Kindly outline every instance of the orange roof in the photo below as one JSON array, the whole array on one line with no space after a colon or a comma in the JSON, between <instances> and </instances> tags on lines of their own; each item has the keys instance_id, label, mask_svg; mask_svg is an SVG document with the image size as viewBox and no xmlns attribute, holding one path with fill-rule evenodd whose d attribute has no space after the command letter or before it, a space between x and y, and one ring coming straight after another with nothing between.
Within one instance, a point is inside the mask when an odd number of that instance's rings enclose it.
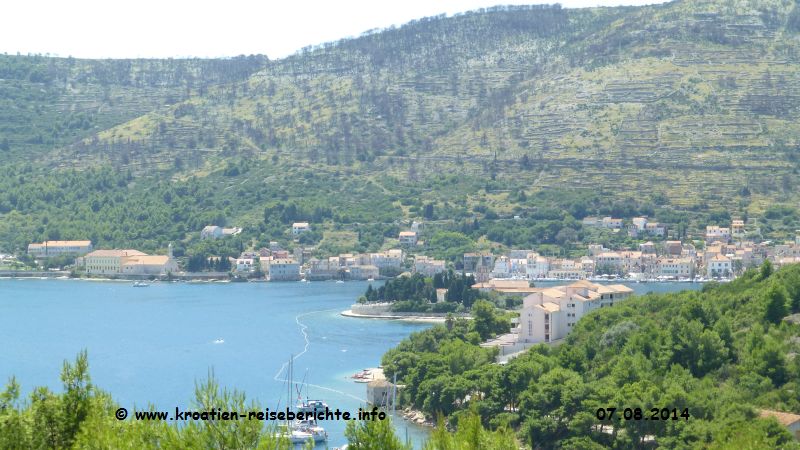
<instances>
[{"instance_id":1,"label":"orange roof","mask_svg":"<svg viewBox=\"0 0 800 450\"><path fill-rule=\"evenodd\" d=\"M87 246L91 245L91 241L87 240L80 240L78 241L46 241L42 243L34 243L29 245L33 246L62 247Z\"/></svg>"},{"instance_id":2,"label":"orange roof","mask_svg":"<svg viewBox=\"0 0 800 450\"><path fill-rule=\"evenodd\" d=\"M762 418L774 417L778 422L787 427L793 424L800 422L800 415L789 413L771 410L759 410L759 416Z\"/></svg>"},{"instance_id":3,"label":"orange roof","mask_svg":"<svg viewBox=\"0 0 800 450\"><path fill-rule=\"evenodd\" d=\"M169 260L169 256L163 255L133 255L134 257L127 260L124 265L162 265L166 264Z\"/></svg>"},{"instance_id":4,"label":"orange roof","mask_svg":"<svg viewBox=\"0 0 800 450\"><path fill-rule=\"evenodd\" d=\"M146 256L146 254L137 250L127 249L116 249L112 250L96 250L86 255L86 257L112 257L135 256Z\"/></svg>"}]
</instances>

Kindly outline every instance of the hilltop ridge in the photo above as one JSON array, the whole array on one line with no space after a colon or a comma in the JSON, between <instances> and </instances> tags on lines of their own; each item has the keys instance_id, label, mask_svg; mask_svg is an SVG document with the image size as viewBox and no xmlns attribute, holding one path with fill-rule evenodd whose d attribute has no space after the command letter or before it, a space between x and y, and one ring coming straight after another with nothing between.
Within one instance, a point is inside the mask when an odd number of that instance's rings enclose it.
<instances>
[{"instance_id":1,"label":"hilltop ridge","mask_svg":"<svg viewBox=\"0 0 800 450\"><path fill-rule=\"evenodd\" d=\"M440 218L484 218L487 208L504 217L533 215L544 207L569 208L576 198L586 198L588 213L599 213L608 198L648 209L664 207L688 216L689 225L702 225L708 212L722 208L734 215L758 217L776 203L796 208L800 127L798 117L800 11L795 2L781 0L697 1L634 7L564 9L557 6L498 7L446 17L426 18L398 27L308 49L278 61L255 56L225 61L83 61L76 64L123 74L104 89L99 77L84 79L81 92L92 93L87 101L71 90L18 102L18 109L42 110L38 116L2 113L25 120L0 132L11 154L27 160L31 171L76 170L78 175L106 168L131 175L130 183L148 191L167 178L195 191L223 187L208 204L187 206L193 216L224 210L224 221L258 225L262 211L284 197L313 207L329 197L350 206L367 198L384 201L379 214L360 214L358 222L383 222L389 209L397 220L420 218L422 203L434 204ZM5 238L18 243L45 234L45 228L22 224L12 216L3 216L0 225L21 230ZM23 61L41 70L69 63L45 58L4 57L2 66ZM10 84L25 92L59 83L40 79L32 69L27 77ZM798 225L796 215L772 226L775 236L785 235ZM38 213L13 207L9 192L0 195L0 210ZM128 188L117 193L123 203L136 194ZM8 166L9 178L19 174L21 164ZM251 192L230 196L247 185Z\"/></svg>"}]
</instances>

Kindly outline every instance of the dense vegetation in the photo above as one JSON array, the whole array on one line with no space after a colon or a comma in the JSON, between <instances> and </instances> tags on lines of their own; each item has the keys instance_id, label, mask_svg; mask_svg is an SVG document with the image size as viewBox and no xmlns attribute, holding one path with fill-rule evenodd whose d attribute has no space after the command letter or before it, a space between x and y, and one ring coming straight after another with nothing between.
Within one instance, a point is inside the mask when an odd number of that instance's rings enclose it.
<instances>
[{"instance_id":1,"label":"dense vegetation","mask_svg":"<svg viewBox=\"0 0 800 450\"><path fill-rule=\"evenodd\" d=\"M522 441L536 448L638 448L649 445L664 448L798 448L798 444L778 422L757 419L756 408L800 413L800 357L800 326L782 319L788 314L800 312L800 265L790 266L774 273L768 263L759 270L750 270L734 282L719 285L709 284L700 292L689 291L632 298L617 306L597 310L581 319L564 344L554 347L539 345L505 365L493 364L493 353L477 346L476 324L459 321L416 333L385 355L383 361L388 374L407 387L401 393L401 401L432 416L442 412L456 425L472 408L487 427L512 426ZM651 408L688 409L689 419L602 422L594 416L599 408L641 408L648 417Z\"/></svg>"},{"instance_id":2,"label":"dense vegetation","mask_svg":"<svg viewBox=\"0 0 800 450\"><path fill-rule=\"evenodd\" d=\"M43 387L35 389L27 400L20 399L20 387L13 377L0 394L0 449L110 449L133 448L141 449L178 448L250 450L254 449L289 450L298 448L279 434L279 430L258 420L188 420L183 423L159 420L133 420L131 410L128 420L118 420L115 416L118 406L109 395L91 383L86 352L81 352L73 363L65 361L61 375L63 390L60 394ZM426 449L515 449L511 435L486 430L475 413L465 418L458 433L450 435L442 423L426 445ZM397 437L389 419L385 420L348 422L345 433L350 448L358 450L408 450L412 447ZM256 402L247 402L244 393L220 388L212 373L208 380L196 385L193 411L263 411ZM312 449L310 442L304 449Z\"/></svg>"},{"instance_id":3,"label":"dense vegetation","mask_svg":"<svg viewBox=\"0 0 800 450\"><path fill-rule=\"evenodd\" d=\"M472 288L475 283L475 277L455 273L451 270L446 272L438 273L431 278L427 278L418 273L408 276L402 276L389 280L383 285L375 289L370 284L360 300L362 302L391 302L393 311L429 312L453 312L471 308L477 299L487 299L486 295ZM444 301L438 302L437 289L446 289Z\"/></svg>"},{"instance_id":4,"label":"dense vegetation","mask_svg":"<svg viewBox=\"0 0 800 450\"><path fill-rule=\"evenodd\" d=\"M163 250L170 241L195 258L235 253L239 247L276 240L287 244L289 217L312 219L314 232L298 242L325 252L378 249L392 245L397 232L414 219L431 224L424 235L432 253L458 264L458 251L509 246L547 248L576 253L584 242L624 243L626 237L580 226L584 216L646 214L668 224L675 237L694 237L704 226L732 216L759 219L752 232L755 239L783 239L800 226L796 205L800 142L798 7L794 1L747 0L734 3L685 1L642 7L565 9L555 6L493 8L447 17L426 18L398 27L316 47L275 62L256 56L219 60L136 60L98 61L0 54L0 249L23 250L27 243L53 237L94 239L98 247L133 246L149 251ZM245 234L217 249L195 242L201 226L221 223L245 228Z\"/></svg>"}]
</instances>

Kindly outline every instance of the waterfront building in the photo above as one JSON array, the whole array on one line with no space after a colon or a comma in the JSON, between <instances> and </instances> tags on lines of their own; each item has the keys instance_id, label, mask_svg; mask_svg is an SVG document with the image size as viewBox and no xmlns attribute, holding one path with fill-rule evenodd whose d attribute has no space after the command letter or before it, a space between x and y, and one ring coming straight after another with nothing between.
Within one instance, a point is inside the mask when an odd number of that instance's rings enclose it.
<instances>
[{"instance_id":1,"label":"waterfront building","mask_svg":"<svg viewBox=\"0 0 800 450\"><path fill-rule=\"evenodd\" d=\"M528 253L526 262L525 272L528 279L544 278L547 277L550 270L550 262L548 258L542 256L537 253Z\"/></svg>"},{"instance_id":2,"label":"waterfront building","mask_svg":"<svg viewBox=\"0 0 800 450\"><path fill-rule=\"evenodd\" d=\"M266 271L268 274L270 281L295 281L300 280L300 265L296 260L285 258L278 258L270 261Z\"/></svg>"},{"instance_id":3,"label":"waterfront building","mask_svg":"<svg viewBox=\"0 0 800 450\"><path fill-rule=\"evenodd\" d=\"M28 253L35 258L46 258L63 255L82 256L92 251L92 243L88 240L78 240L76 241L45 241L41 243L32 243L28 245Z\"/></svg>"},{"instance_id":4,"label":"waterfront building","mask_svg":"<svg viewBox=\"0 0 800 450\"><path fill-rule=\"evenodd\" d=\"M581 280L568 285L548 288L541 288L523 299L523 307L520 313L520 325L518 329L517 343L545 343L563 339L573 328L579 319L584 315L598 308L609 307L631 295L633 290L623 285L604 285L594 284L585 280Z\"/></svg>"},{"instance_id":5,"label":"waterfront building","mask_svg":"<svg viewBox=\"0 0 800 450\"><path fill-rule=\"evenodd\" d=\"M244 257L242 258L237 258L234 265L235 267L235 271L241 273L249 273L253 270L254 262L255 261L253 257Z\"/></svg>"},{"instance_id":6,"label":"waterfront building","mask_svg":"<svg viewBox=\"0 0 800 450\"><path fill-rule=\"evenodd\" d=\"M378 269L389 268L401 268L403 263L404 257L403 251L400 249L391 249L384 252L372 253L369 256L369 264L376 266Z\"/></svg>"},{"instance_id":7,"label":"waterfront building","mask_svg":"<svg viewBox=\"0 0 800 450\"><path fill-rule=\"evenodd\" d=\"M170 255L142 255L127 258L122 265L122 273L126 275L151 275L160 276L179 271L178 265Z\"/></svg>"},{"instance_id":8,"label":"waterfront building","mask_svg":"<svg viewBox=\"0 0 800 450\"><path fill-rule=\"evenodd\" d=\"M657 264L656 274L661 277L686 278L693 278L695 265L693 258L659 258Z\"/></svg>"},{"instance_id":9,"label":"waterfront building","mask_svg":"<svg viewBox=\"0 0 800 450\"><path fill-rule=\"evenodd\" d=\"M583 271L583 267L581 263L570 259L559 259L551 261L550 268L547 274L547 278L558 279L581 279L586 278L587 274Z\"/></svg>"},{"instance_id":10,"label":"waterfront building","mask_svg":"<svg viewBox=\"0 0 800 450\"><path fill-rule=\"evenodd\" d=\"M94 275L163 275L179 271L178 266L172 255L172 248L170 244L168 255L149 255L140 251L131 249L96 250L83 257L83 263L87 273Z\"/></svg>"},{"instance_id":11,"label":"waterfront building","mask_svg":"<svg viewBox=\"0 0 800 450\"><path fill-rule=\"evenodd\" d=\"M338 259L333 263L328 259L321 259L312 258L309 262L308 269L306 272L306 280L324 280L337 279L340 277L339 272L340 269L338 263Z\"/></svg>"},{"instance_id":12,"label":"waterfront building","mask_svg":"<svg viewBox=\"0 0 800 450\"><path fill-rule=\"evenodd\" d=\"M374 279L379 277L379 270L376 266L372 265L355 265L349 267L347 273L348 279L355 280L363 280Z\"/></svg>"},{"instance_id":13,"label":"waterfront building","mask_svg":"<svg viewBox=\"0 0 800 450\"><path fill-rule=\"evenodd\" d=\"M717 254L707 261L707 278L725 278L730 277L733 273L733 268L731 259L724 255L720 254Z\"/></svg>"},{"instance_id":14,"label":"waterfront building","mask_svg":"<svg viewBox=\"0 0 800 450\"><path fill-rule=\"evenodd\" d=\"M386 380L384 379L375 379L367 383L367 404L379 407L392 407L393 391L394 385Z\"/></svg>"}]
</instances>

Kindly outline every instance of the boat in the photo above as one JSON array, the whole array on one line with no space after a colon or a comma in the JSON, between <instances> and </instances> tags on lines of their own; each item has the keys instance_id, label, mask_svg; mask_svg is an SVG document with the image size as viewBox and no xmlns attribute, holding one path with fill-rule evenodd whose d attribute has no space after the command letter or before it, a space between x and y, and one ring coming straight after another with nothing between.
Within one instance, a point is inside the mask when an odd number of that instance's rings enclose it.
<instances>
[{"instance_id":1,"label":"boat","mask_svg":"<svg viewBox=\"0 0 800 450\"><path fill-rule=\"evenodd\" d=\"M136 281L135 283L134 281L133 287L147 287L150 285L142 281Z\"/></svg>"},{"instance_id":2,"label":"boat","mask_svg":"<svg viewBox=\"0 0 800 450\"><path fill-rule=\"evenodd\" d=\"M329 407L324 401L320 400L310 400L306 399L297 405L297 411L305 413L314 412L325 412Z\"/></svg>"},{"instance_id":3,"label":"boat","mask_svg":"<svg viewBox=\"0 0 800 450\"><path fill-rule=\"evenodd\" d=\"M222 338L218 339L217 339L212 342L215 344L224 344L224 339L220 339Z\"/></svg>"},{"instance_id":4,"label":"boat","mask_svg":"<svg viewBox=\"0 0 800 450\"><path fill-rule=\"evenodd\" d=\"M295 421L292 425L292 434L289 439L296 443L305 443L310 439L314 441L315 444L319 442L326 442L328 437L327 433L323 427L317 425L315 420L304 420L302 421Z\"/></svg>"},{"instance_id":5,"label":"boat","mask_svg":"<svg viewBox=\"0 0 800 450\"><path fill-rule=\"evenodd\" d=\"M344 281L342 280L337 280L336 283L344 283Z\"/></svg>"},{"instance_id":6,"label":"boat","mask_svg":"<svg viewBox=\"0 0 800 450\"><path fill-rule=\"evenodd\" d=\"M302 444L307 443L310 439L315 444L327 441L328 435L325 429L317 424L316 420L296 420L292 422L287 422L282 428L281 434L286 437L294 444ZM321 400L306 400L304 403L299 395L297 399L302 401L297 407L298 412L309 412L321 410L324 411L328 408L327 404ZM293 374L293 362L294 356L292 356L287 367L287 387L290 400L292 397L291 393L293 386L292 376Z\"/></svg>"}]
</instances>

